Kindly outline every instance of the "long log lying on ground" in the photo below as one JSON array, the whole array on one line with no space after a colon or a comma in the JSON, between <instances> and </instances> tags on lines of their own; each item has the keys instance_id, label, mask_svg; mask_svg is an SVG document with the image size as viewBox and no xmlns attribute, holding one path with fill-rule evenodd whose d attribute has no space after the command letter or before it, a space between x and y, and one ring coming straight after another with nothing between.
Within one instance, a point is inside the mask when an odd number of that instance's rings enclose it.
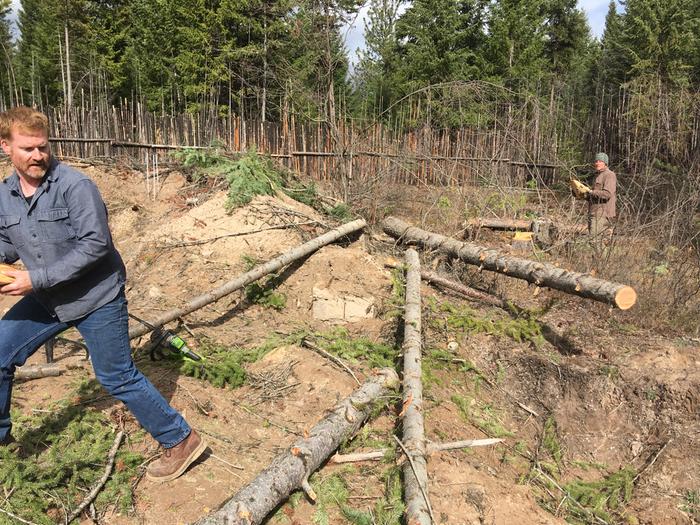
<instances>
[{"instance_id":1,"label":"long log lying on ground","mask_svg":"<svg viewBox=\"0 0 700 525\"><path fill-rule=\"evenodd\" d=\"M196 525L257 525L295 490L303 488L313 500L315 496L308 483L308 478L343 441L357 431L369 416L374 402L389 391L399 381L396 372L391 369L383 369L342 401L325 417L310 430L309 436L298 440L285 452L277 456L268 467L247 485L240 490L218 510L198 521Z\"/></svg>"},{"instance_id":2,"label":"long log lying on ground","mask_svg":"<svg viewBox=\"0 0 700 525\"><path fill-rule=\"evenodd\" d=\"M523 230L527 231L532 229L533 224L533 220L516 219L484 218L475 218L468 221L468 226L478 227L482 227L494 229L511 230Z\"/></svg>"},{"instance_id":3,"label":"long log lying on ground","mask_svg":"<svg viewBox=\"0 0 700 525\"><path fill-rule=\"evenodd\" d=\"M144 335L153 329L199 309L237 290L242 288L268 274L284 267L296 260L306 256L326 245L365 227L367 222L363 219L357 219L325 233L269 261L207 293L194 298L181 308L168 311L155 320L149 320L150 327L143 325L135 327L128 332L131 339Z\"/></svg>"},{"instance_id":4,"label":"long log lying on ground","mask_svg":"<svg viewBox=\"0 0 700 525\"><path fill-rule=\"evenodd\" d=\"M622 310L627 310L635 304L637 295L634 289L629 286L596 278L586 274L564 270L553 265L507 255L497 250L490 249L471 243L467 243L414 227L398 218L388 217L383 222L383 231L407 243L420 245L460 259L465 262L487 270L522 279L540 286L545 286L579 296L611 304Z\"/></svg>"},{"instance_id":5,"label":"long log lying on ground","mask_svg":"<svg viewBox=\"0 0 700 525\"><path fill-rule=\"evenodd\" d=\"M404 464L403 468L406 508L406 522L412 525L432 525L432 511L428 496L425 433L424 435L422 385L422 366L421 355L422 347L421 324L420 262L417 252L412 249L407 249L405 256L407 266L404 322L403 365L403 441L409 461Z\"/></svg>"}]
</instances>

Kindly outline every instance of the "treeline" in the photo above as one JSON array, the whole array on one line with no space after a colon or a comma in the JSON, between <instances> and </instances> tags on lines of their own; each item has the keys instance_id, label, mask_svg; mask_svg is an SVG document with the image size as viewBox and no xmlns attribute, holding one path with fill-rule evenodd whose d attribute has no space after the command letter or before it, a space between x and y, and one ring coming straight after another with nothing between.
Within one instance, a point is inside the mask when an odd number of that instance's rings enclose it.
<instances>
[{"instance_id":1,"label":"treeline","mask_svg":"<svg viewBox=\"0 0 700 525\"><path fill-rule=\"evenodd\" d=\"M338 113L372 119L396 117L397 111L409 112L401 122L412 125L409 105L397 103L431 85L477 80L490 82L518 93L535 93L544 101L555 96L578 111L604 113L621 86L651 82L673 91L697 90L700 80L700 0L627 0L624 14L611 1L602 40L593 40L584 14L572 0L369 0L365 29L366 45L352 74L348 74L348 57L343 45L343 25L357 14L360 4L354 0L20 0L17 41L10 38L9 0L0 0L2 57L0 95L5 106L19 102L43 107L97 100L139 102L151 110L165 112L197 111L213 105L221 115L229 112L261 120L275 120L285 108L304 118L334 120ZM431 109L430 124L461 127L478 117L478 112L454 111L454 96L447 91L427 101Z\"/></svg>"}]
</instances>

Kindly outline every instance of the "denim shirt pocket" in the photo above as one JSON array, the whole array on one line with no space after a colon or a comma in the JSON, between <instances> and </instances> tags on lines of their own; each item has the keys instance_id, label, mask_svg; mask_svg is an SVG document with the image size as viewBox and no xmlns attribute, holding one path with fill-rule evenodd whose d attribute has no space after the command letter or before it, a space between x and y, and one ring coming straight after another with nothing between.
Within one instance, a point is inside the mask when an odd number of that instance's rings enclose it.
<instances>
[{"instance_id":1,"label":"denim shirt pocket","mask_svg":"<svg viewBox=\"0 0 700 525\"><path fill-rule=\"evenodd\" d=\"M19 215L0 215L0 229L9 240L15 248L19 248L25 244L25 240L20 226L21 218Z\"/></svg>"},{"instance_id":2,"label":"denim shirt pocket","mask_svg":"<svg viewBox=\"0 0 700 525\"><path fill-rule=\"evenodd\" d=\"M61 242L71 238L75 237L75 232L70 224L67 208L55 208L45 210L37 211L36 217L41 229L44 242L54 243Z\"/></svg>"}]
</instances>

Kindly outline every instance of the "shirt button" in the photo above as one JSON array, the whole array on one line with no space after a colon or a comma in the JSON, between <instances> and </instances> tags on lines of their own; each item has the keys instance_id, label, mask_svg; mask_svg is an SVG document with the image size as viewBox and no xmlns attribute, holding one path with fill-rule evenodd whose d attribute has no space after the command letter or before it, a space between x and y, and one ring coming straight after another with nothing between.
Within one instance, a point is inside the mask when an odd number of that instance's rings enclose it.
<instances>
[{"instance_id":1,"label":"shirt button","mask_svg":"<svg viewBox=\"0 0 700 525\"><path fill-rule=\"evenodd\" d=\"M35 238L38 236L36 234L32 234L32 237Z\"/></svg>"},{"instance_id":2,"label":"shirt button","mask_svg":"<svg viewBox=\"0 0 700 525\"><path fill-rule=\"evenodd\" d=\"M42 255L41 254L37 254L37 258L40 259L42 258Z\"/></svg>"}]
</instances>

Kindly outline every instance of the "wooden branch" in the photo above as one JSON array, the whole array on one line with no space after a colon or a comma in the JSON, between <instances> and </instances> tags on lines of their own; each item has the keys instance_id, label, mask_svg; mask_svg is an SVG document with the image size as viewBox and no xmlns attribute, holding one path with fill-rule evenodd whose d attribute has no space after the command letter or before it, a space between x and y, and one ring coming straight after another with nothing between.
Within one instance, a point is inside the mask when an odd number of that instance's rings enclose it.
<instances>
[{"instance_id":1,"label":"wooden branch","mask_svg":"<svg viewBox=\"0 0 700 525\"><path fill-rule=\"evenodd\" d=\"M447 450L454 450L482 446L488 446L505 441L499 438L486 438L484 439L479 439L442 443L428 443L426 447L426 455L431 455L434 453ZM329 459L329 463L334 463L338 464L345 463L351 463L365 461L378 461L384 458L391 449L382 449L378 450L359 453L341 454L335 454Z\"/></svg>"},{"instance_id":2,"label":"wooden branch","mask_svg":"<svg viewBox=\"0 0 700 525\"><path fill-rule=\"evenodd\" d=\"M357 385L361 385L361 383L356 376L352 370L338 357L333 355L319 347L310 341L306 338L302 338L301 345L319 354L328 359L337 365L345 370L350 374L357 384Z\"/></svg>"},{"instance_id":3,"label":"wooden branch","mask_svg":"<svg viewBox=\"0 0 700 525\"><path fill-rule=\"evenodd\" d=\"M4 509L0 508L0 512L1 512L6 515L19 522L28 525L37 525L35 522L29 521L22 518Z\"/></svg>"},{"instance_id":4,"label":"wooden branch","mask_svg":"<svg viewBox=\"0 0 700 525\"><path fill-rule=\"evenodd\" d=\"M251 235L272 230L286 229L296 227L308 225L314 225L319 224L318 221L304 221L306 222L294 223L290 223L263 228L255 230L225 234L205 239L202 239L194 241L185 241L177 243L167 244L161 247L164 249L169 249L190 246L200 245L216 241L225 238Z\"/></svg>"},{"instance_id":5,"label":"wooden branch","mask_svg":"<svg viewBox=\"0 0 700 525\"><path fill-rule=\"evenodd\" d=\"M406 507L405 514L407 524L432 525L432 510L427 494L427 469L425 453L425 441L423 417L422 374L421 296L420 287L421 283L420 264L418 254L413 248L406 250L405 259L407 264L404 319L403 366L403 438L409 463L404 465L403 471Z\"/></svg>"},{"instance_id":6,"label":"wooden branch","mask_svg":"<svg viewBox=\"0 0 700 525\"><path fill-rule=\"evenodd\" d=\"M473 288L446 278L434 272L421 269L420 274L421 278L430 283L433 283L456 292L470 299L476 300L508 310L508 302L493 295ZM402 267L397 262L389 260L385 262L385 266L396 269Z\"/></svg>"},{"instance_id":7,"label":"wooden branch","mask_svg":"<svg viewBox=\"0 0 700 525\"><path fill-rule=\"evenodd\" d=\"M66 523L70 523L74 520L79 517L82 512L95 498L102 489L111 474L114 464L116 455L124 435L124 430L118 432L109 453L106 467L103 475L94 486L78 507L66 518Z\"/></svg>"},{"instance_id":8,"label":"wooden branch","mask_svg":"<svg viewBox=\"0 0 700 525\"><path fill-rule=\"evenodd\" d=\"M269 261L207 293L194 298L181 308L168 311L155 320L149 320L150 327L143 325L137 326L129 331L129 338L133 339L143 335L158 327L201 308L253 282L270 273L278 270L298 259L305 257L322 247L366 226L366 222L363 218L347 223L307 242Z\"/></svg>"},{"instance_id":9,"label":"wooden branch","mask_svg":"<svg viewBox=\"0 0 700 525\"><path fill-rule=\"evenodd\" d=\"M52 377L59 376L64 370L62 367L56 364L44 364L40 365L31 365L20 367L15 370L14 377L15 380L25 380L36 379L46 377Z\"/></svg>"},{"instance_id":10,"label":"wooden branch","mask_svg":"<svg viewBox=\"0 0 700 525\"><path fill-rule=\"evenodd\" d=\"M500 251L486 248L472 243L467 243L414 227L398 218L388 217L383 222L384 231L403 242L423 246L457 258L469 264L476 265L480 268L525 280L538 286L545 286L582 297L607 303L615 306L622 310L627 310L635 304L637 297L636 291L629 286L596 278L586 274L564 270L548 263L543 263L506 255Z\"/></svg>"},{"instance_id":11,"label":"wooden branch","mask_svg":"<svg viewBox=\"0 0 700 525\"><path fill-rule=\"evenodd\" d=\"M218 510L198 520L197 525L257 525L295 490L304 487L311 498L314 495L308 484L308 478L345 439L355 433L370 415L373 402L383 396L399 381L395 371L391 369L383 369L342 401L327 415L311 429L308 436L298 440L286 451L277 456L268 467L247 485L241 489Z\"/></svg>"},{"instance_id":12,"label":"wooden branch","mask_svg":"<svg viewBox=\"0 0 700 525\"><path fill-rule=\"evenodd\" d=\"M419 475L415 463L405 446L397 436L393 435L394 439L400 447L408 459L408 466L416 479ZM427 487L424 489L422 485L418 485L424 502L427 507L428 517L427 525L434 525L435 521L427 494ZM408 508L405 513L408 514ZM405 467L404 471L408 470ZM418 521L414 522L418 524Z\"/></svg>"},{"instance_id":13,"label":"wooden branch","mask_svg":"<svg viewBox=\"0 0 700 525\"><path fill-rule=\"evenodd\" d=\"M427 453L430 454L437 452L448 450L454 450L458 449L493 445L504 441L504 439L498 438L487 438L483 439L465 440L453 442L439 443L429 443L427 447Z\"/></svg>"}]
</instances>

